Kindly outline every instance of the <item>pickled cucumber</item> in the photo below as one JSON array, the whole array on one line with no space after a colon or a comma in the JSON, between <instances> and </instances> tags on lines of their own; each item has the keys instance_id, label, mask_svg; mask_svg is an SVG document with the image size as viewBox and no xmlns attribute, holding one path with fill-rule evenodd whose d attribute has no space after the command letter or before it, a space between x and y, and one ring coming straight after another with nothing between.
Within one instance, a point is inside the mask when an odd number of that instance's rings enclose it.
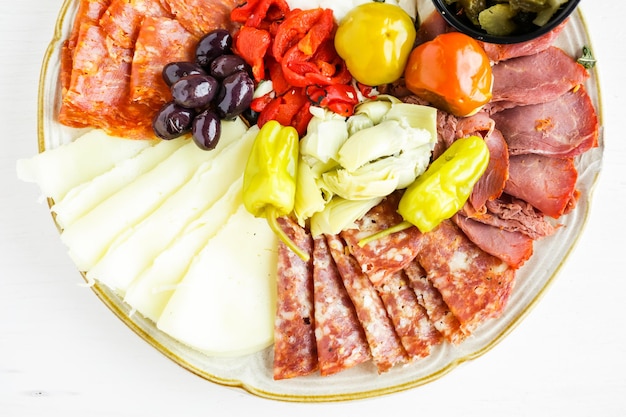
<instances>
[{"instance_id":1,"label":"pickled cucumber","mask_svg":"<svg viewBox=\"0 0 626 417\"><path fill-rule=\"evenodd\" d=\"M516 16L517 12L510 4L500 3L483 10L478 17L480 26L490 35L499 36L504 36L512 34L516 30L517 26L513 19Z\"/></svg>"}]
</instances>

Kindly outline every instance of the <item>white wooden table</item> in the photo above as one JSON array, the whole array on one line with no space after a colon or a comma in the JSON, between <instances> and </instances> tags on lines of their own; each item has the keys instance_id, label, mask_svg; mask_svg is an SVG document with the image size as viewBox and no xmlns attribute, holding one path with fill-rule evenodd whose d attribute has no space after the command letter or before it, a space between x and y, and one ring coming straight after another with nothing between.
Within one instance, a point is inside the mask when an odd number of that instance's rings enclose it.
<instances>
[{"instance_id":1,"label":"white wooden table","mask_svg":"<svg viewBox=\"0 0 626 417\"><path fill-rule=\"evenodd\" d=\"M35 186L19 182L15 174L15 159L28 157L37 151L37 89L41 60L52 35L61 0L0 0L0 417L35 416L180 416L261 414L310 416L331 415L383 415L405 412L420 416L535 416L579 416L614 417L626 415L626 219L626 136L624 129L626 94L624 71L626 67L626 2L583 0L580 7L588 25L598 63L602 92L606 147L604 165L597 187L585 233L555 282L532 313L501 343L481 358L461 366L439 380L419 388L379 398L343 403L319 404L293 404L263 400L236 389L225 388L200 379L171 362L130 331L84 286L58 237L45 204L38 203L39 193Z\"/></svg>"}]
</instances>

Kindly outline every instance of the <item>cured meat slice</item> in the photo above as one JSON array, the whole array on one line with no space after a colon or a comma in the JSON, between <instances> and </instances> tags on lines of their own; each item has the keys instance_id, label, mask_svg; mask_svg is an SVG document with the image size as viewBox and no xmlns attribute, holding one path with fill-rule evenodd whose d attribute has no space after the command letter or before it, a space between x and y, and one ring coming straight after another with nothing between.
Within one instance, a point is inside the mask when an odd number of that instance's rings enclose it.
<instances>
[{"instance_id":1,"label":"cured meat slice","mask_svg":"<svg viewBox=\"0 0 626 417\"><path fill-rule=\"evenodd\" d=\"M143 106L132 105L129 101L129 76L133 50L122 48L111 43L103 29L96 25L88 23L82 23L73 56L73 68L69 87L63 96L58 120L67 126L76 127L90 126L102 128L110 134L132 138L142 138L153 137L150 121L153 113ZM146 118L147 123L140 123Z\"/></svg>"},{"instance_id":2,"label":"cured meat slice","mask_svg":"<svg viewBox=\"0 0 626 417\"><path fill-rule=\"evenodd\" d=\"M490 104L490 112L494 113L501 110L521 105L538 104L551 101L582 84L590 76L585 68L559 48L555 47L550 47L545 50L533 55L516 58L501 62L493 66L494 83L492 100Z\"/></svg>"},{"instance_id":3,"label":"cured meat slice","mask_svg":"<svg viewBox=\"0 0 626 417\"><path fill-rule=\"evenodd\" d=\"M313 265L315 333L320 374L324 376L334 374L347 369L371 359L369 348L365 335L339 273L330 253L326 240L322 234L314 238Z\"/></svg>"},{"instance_id":4,"label":"cured meat slice","mask_svg":"<svg viewBox=\"0 0 626 417\"><path fill-rule=\"evenodd\" d=\"M145 17L171 17L167 10L164 9L159 0L112 0L109 6L99 21L100 25L114 42L118 45L124 48L133 48L143 21Z\"/></svg>"},{"instance_id":5,"label":"cured meat slice","mask_svg":"<svg viewBox=\"0 0 626 417\"><path fill-rule=\"evenodd\" d=\"M70 34L67 40L64 41L61 51L61 62L60 79L63 95L69 87L71 76L73 60L73 54L77 43L81 25L85 23L97 24L100 18L103 14L111 1L112 0L81 0L79 4Z\"/></svg>"},{"instance_id":6,"label":"cured meat slice","mask_svg":"<svg viewBox=\"0 0 626 417\"><path fill-rule=\"evenodd\" d=\"M497 62L522 56L532 55L549 47L563 29L565 25L565 22L551 31L541 36L530 41L513 44L496 44L479 41L479 42L492 62ZM434 39L437 35L455 30L449 25L437 11L434 11L423 20L417 32L416 44L420 44L427 41Z\"/></svg>"},{"instance_id":7,"label":"cured meat slice","mask_svg":"<svg viewBox=\"0 0 626 417\"><path fill-rule=\"evenodd\" d=\"M430 321L425 309L418 302L415 293L409 285L402 270L390 275L377 288L378 292L382 301L404 348L411 359L423 358L430 354L431 346L437 345L442 341L442 337Z\"/></svg>"},{"instance_id":8,"label":"cured meat slice","mask_svg":"<svg viewBox=\"0 0 626 417\"><path fill-rule=\"evenodd\" d=\"M564 28L567 22L567 20L551 31L539 37L529 41L512 44L496 44L484 42L480 43L491 61L497 62L519 57L533 55L551 46L554 41Z\"/></svg>"},{"instance_id":9,"label":"cured meat slice","mask_svg":"<svg viewBox=\"0 0 626 417\"><path fill-rule=\"evenodd\" d=\"M164 7L173 14L176 18L186 29L197 37L200 37L214 29L221 28L232 30L233 28L230 18L230 13L234 7L241 3L241 0L160 0Z\"/></svg>"},{"instance_id":10,"label":"cured meat slice","mask_svg":"<svg viewBox=\"0 0 626 417\"><path fill-rule=\"evenodd\" d=\"M433 230L423 235L423 244L417 258L419 262L426 271L431 282L440 292L445 303L460 323L462 332L470 333L478 326L488 319L498 317L502 312L506 305L514 285L515 270L499 259L483 251L473 243L451 221L446 220Z\"/></svg>"},{"instance_id":11,"label":"cured meat slice","mask_svg":"<svg viewBox=\"0 0 626 417\"><path fill-rule=\"evenodd\" d=\"M485 211L485 205L487 201L495 199L501 195L505 187L509 174L509 155L507 143L499 130L495 129L485 137L485 142L489 150L490 155L488 165L484 173L474 187L469 199L469 203L473 206L475 210Z\"/></svg>"},{"instance_id":12,"label":"cured meat slice","mask_svg":"<svg viewBox=\"0 0 626 417\"><path fill-rule=\"evenodd\" d=\"M470 206L466 204L459 213L476 221L510 232L520 232L534 240L554 234L556 227L546 220L545 216L537 211L533 206L522 200L514 198L504 193L500 198L486 202L487 212L477 212Z\"/></svg>"},{"instance_id":13,"label":"cured meat slice","mask_svg":"<svg viewBox=\"0 0 626 417\"><path fill-rule=\"evenodd\" d=\"M492 115L497 127L503 134L508 144L511 155L520 155L532 153L564 158L570 158L583 153L598 144L598 131L599 121L591 99L582 86L575 91L568 92L551 102L534 105L517 107L499 112Z\"/></svg>"},{"instance_id":14,"label":"cured meat slice","mask_svg":"<svg viewBox=\"0 0 626 417\"><path fill-rule=\"evenodd\" d=\"M516 231L509 231L473 220L464 216L457 214L452 218L455 223L473 243L486 252L504 261L511 267L517 269L522 265L532 256L533 250L533 239L523 233Z\"/></svg>"},{"instance_id":15,"label":"cured meat slice","mask_svg":"<svg viewBox=\"0 0 626 417\"><path fill-rule=\"evenodd\" d=\"M362 272L366 274L375 286L393 273L400 270L415 257L419 248L421 234L417 228L413 227L375 240L361 247L358 243L362 239L402 222L402 218L396 211L401 194L393 193L372 209L356 222L357 229L344 230L341 234L360 267Z\"/></svg>"},{"instance_id":16,"label":"cured meat slice","mask_svg":"<svg viewBox=\"0 0 626 417\"><path fill-rule=\"evenodd\" d=\"M312 261L305 262L281 241L278 247L277 298L277 308L275 322L273 376L275 380L287 379L312 373L318 368L317 351L315 336L313 289L313 268ZM312 256L312 241L310 235L302 228L291 220L283 217L278 219L280 226L291 239L305 252Z\"/></svg>"},{"instance_id":17,"label":"cured meat slice","mask_svg":"<svg viewBox=\"0 0 626 417\"><path fill-rule=\"evenodd\" d=\"M472 116L458 119L456 130L456 137L462 137L473 135L479 135L483 137L489 150L490 156L489 163L483 175L475 185L469 199L470 203L476 211L484 211L486 202L500 196L504 188L508 175L509 157L508 146L503 136L499 130L495 128L495 123L486 112L482 111Z\"/></svg>"},{"instance_id":18,"label":"cured meat slice","mask_svg":"<svg viewBox=\"0 0 626 417\"><path fill-rule=\"evenodd\" d=\"M528 155L510 156L509 178L505 187L506 193L525 201L547 216L557 218L569 211L575 206L578 197L578 193L575 188L578 174L573 159L554 158L541 155L528 154Z\"/></svg>"},{"instance_id":19,"label":"cured meat slice","mask_svg":"<svg viewBox=\"0 0 626 417\"><path fill-rule=\"evenodd\" d=\"M361 270L355 258L346 251L345 244L338 235L326 235L327 241L332 256L336 264L347 292L355 308L356 314L364 330L373 361L380 373L386 372L397 364L404 363L409 359L399 339L387 314L384 306L374 286L368 278Z\"/></svg>"},{"instance_id":20,"label":"cured meat slice","mask_svg":"<svg viewBox=\"0 0 626 417\"><path fill-rule=\"evenodd\" d=\"M132 66L130 84L131 100L148 105L156 111L164 103L171 99L170 89L162 78L163 67L170 62L181 61L192 61L194 56L194 49L197 39L182 26L178 21L165 17L145 17L137 38Z\"/></svg>"},{"instance_id":21,"label":"cured meat slice","mask_svg":"<svg viewBox=\"0 0 626 417\"><path fill-rule=\"evenodd\" d=\"M404 270L409 283L416 295L419 304L423 306L429 318L436 330L438 330L445 340L454 344L459 344L467 337L461 330L461 326L458 320L450 310L444 301L438 289L434 287L427 277L426 272L418 262L414 260L405 267Z\"/></svg>"}]
</instances>

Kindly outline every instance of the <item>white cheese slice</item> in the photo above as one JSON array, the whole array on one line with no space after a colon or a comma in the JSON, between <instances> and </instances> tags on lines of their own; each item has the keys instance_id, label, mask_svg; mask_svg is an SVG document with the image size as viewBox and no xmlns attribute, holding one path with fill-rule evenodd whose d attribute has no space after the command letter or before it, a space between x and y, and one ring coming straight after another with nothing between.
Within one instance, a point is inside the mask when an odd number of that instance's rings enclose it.
<instances>
[{"instance_id":1,"label":"white cheese slice","mask_svg":"<svg viewBox=\"0 0 626 417\"><path fill-rule=\"evenodd\" d=\"M124 139L106 134L103 130L95 129L86 133L69 143L40 153L28 159L17 160L17 176L24 181L37 183L45 196L57 200L63 198L68 191L78 185L90 180L112 168L116 163L132 157L144 149L153 145L154 141Z\"/></svg>"},{"instance_id":2,"label":"white cheese slice","mask_svg":"<svg viewBox=\"0 0 626 417\"><path fill-rule=\"evenodd\" d=\"M83 215L120 189L127 185L139 176L153 168L184 144L188 142L188 138L179 138L172 140L159 142L155 145L142 150L139 154L118 164L108 171L83 184L73 188L59 201L51 209L56 215L56 220L61 228L66 228Z\"/></svg>"},{"instance_id":3,"label":"white cheese slice","mask_svg":"<svg viewBox=\"0 0 626 417\"><path fill-rule=\"evenodd\" d=\"M251 353L269 346L273 341L273 333L276 297L277 238L267 224L265 219L254 217L241 205L224 227L211 239L193 263L167 304L157 323L158 328L187 345L211 355L236 356Z\"/></svg>"},{"instance_id":4,"label":"white cheese slice","mask_svg":"<svg viewBox=\"0 0 626 417\"><path fill-rule=\"evenodd\" d=\"M169 246L159 253L152 263L131 283L126 292L124 301L131 306L134 311L139 313L155 322L157 322L164 308L188 269L192 261L197 254L228 220L231 215L242 205L242 192L243 176L232 184L226 194L207 210L197 219L191 222Z\"/></svg>"},{"instance_id":5,"label":"white cheese slice","mask_svg":"<svg viewBox=\"0 0 626 417\"><path fill-rule=\"evenodd\" d=\"M242 175L254 140L257 132L256 128L250 130L240 139L223 149L218 156L202 164L189 181L169 197L153 212L137 225L126 230L113 242L105 254L86 274L89 279L96 280L108 286L122 296L130 284L181 231L188 223L196 218L225 194L231 184Z\"/></svg>"},{"instance_id":6,"label":"white cheese slice","mask_svg":"<svg viewBox=\"0 0 626 417\"><path fill-rule=\"evenodd\" d=\"M68 247L70 256L81 271L89 271L104 254L113 240L124 231L138 223L153 211L168 197L188 181L201 164L216 157L226 147L245 133L246 129L244 122L223 122L222 135L217 147L212 151L202 151L191 141L180 148L168 158L151 170L147 172L100 204L62 232L61 239Z\"/></svg>"}]
</instances>

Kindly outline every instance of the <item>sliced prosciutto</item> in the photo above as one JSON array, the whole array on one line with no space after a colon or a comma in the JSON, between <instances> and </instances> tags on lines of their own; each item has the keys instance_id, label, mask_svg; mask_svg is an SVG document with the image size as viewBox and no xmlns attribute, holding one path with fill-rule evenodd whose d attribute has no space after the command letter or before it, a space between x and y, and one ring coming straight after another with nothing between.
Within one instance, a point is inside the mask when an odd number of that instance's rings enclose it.
<instances>
[{"instance_id":1,"label":"sliced prosciutto","mask_svg":"<svg viewBox=\"0 0 626 417\"><path fill-rule=\"evenodd\" d=\"M418 229L414 227L376 239L361 247L358 241L400 223L404 220L396 211L400 197L400 193L394 193L385 198L382 202L373 208L355 223L358 228L345 230L341 234L348 246L349 250L358 262L362 271L367 275L375 286L393 273L400 270L414 258L419 248L421 234Z\"/></svg>"},{"instance_id":2,"label":"sliced prosciutto","mask_svg":"<svg viewBox=\"0 0 626 417\"><path fill-rule=\"evenodd\" d=\"M377 287L378 292L403 346L411 359L423 358L430 354L431 347L440 343L443 338L433 325L429 319L425 309L418 303L416 295L410 286L403 271L396 271Z\"/></svg>"},{"instance_id":3,"label":"sliced prosciutto","mask_svg":"<svg viewBox=\"0 0 626 417\"><path fill-rule=\"evenodd\" d=\"M598 145L598 135L599 121L591 99L582 85L575 91L567 92L552 102L528 106L517 107L499 112L492 115L497 127L503 134L508 144L511 155L520 155L532 153L563 158L570 158L581 154Z\"/></svg>"},{"instance_id":4,"label":"sliced prosciutto","mask_svg":"<svg viewBox=\"0 0 626 417\"><path fill-rule=\"evenodd\" d=\"M427 273L429 279L438 290L447 306L461 324L461 330L465 333L470 333L478 326L488 319L500 316L507 303L514 285L515 271L501 260L485 252L469 240L453 222L446 220L433 230L423 235L423 244L418 255L417 259Z\"/></svg>"},{"instance_id":5,"label":"sliced prosciutto","mask_svg":"<svg viewBox=\"0 0 626 417\"><path fill-rule=\"evenodd\" d=\"M522 266L533 254L533 239L523 233L516 231L509 231L473 220L464 216L458 214L453 217L454 223L463 231L466 236L482 250L504 261L511 267L516 269Z\"/></svg>"},{"instance_id":6,"label":"sliced prosciutto","mask_svg":"<svg viewBox=\"0 0 626 417\"><path fill-rule=\"evenodd\" d=\"M585 68L559 48L552 46L538 53L501 62L493 66L493 73L494 79L492 100L489 106L491 114L504 109L522 105L537 104L552 101L585 82L589 75Z\"/></svg>"},{"instance_id":7,"label":"sliced prosciutto","mask_svg":"<svg viewBox=\"0 0 626 417\"><path fill-rule=\"evenodd\" d=\"M505 187L505 193L525 201L547 216L557 218L569 211L575 206L578 194L575 188L578 175L573 159L554 158L541 155L530 154L526 155L510 156L509 179Z\"/></svg>"},{"instance_id":8,"label":"sliced prosciutto","mask_svg":"<svg viewBox=\"0 0 626 417\"><path fill-rule=\"evenodd\" d=\"M371 359L369 348L365 335L337 268L333 260L324 235L314 237L313 265L315 333L320 374L324 376L331 375L350 368Z\"/></svg>"},{"instance_id":9,"label":"sliced prosciutto","mask_svg":"<svg viewBox=\"0 0 626 417\"><path fill-rule=\"evenodd\" d=\"M118 45L125 48L133 48L143 22L145 17L171 17L171 15L164 9L159 0L112 0L109 6L99 21L100 25L114 42Z\"/></svg>"},{"instance_id":10,"label":"sliced prosciutto","mask_svg":"<svg viewBox=\"0 0 626 417\"><path fill-rule=\"evenodd\" d=\"M194 61L194 50L197 38L186 30L178 21L165 17L145 17L137 38L132 66L130 85L131 101L145 104L154 109L153 114L163 104L171 99L170 89L162 78L163 67L171 62L182 61Z\"/></svg>"},{"instance_id":11,"label":"sliced prosciutto","mask_svg":"<svg viewBox=\"0 0 626 417\"><path fill-rule=\"evenodd\" d=\"M374 286L361 269L355 258L346 251L345 244L339 236L333 235L326 235L327 241L332 256L336 264L345 287L355 308L356 313L364 331L369 346L373 361L380 373L386 372L395 365L407 362L408 358L399 338L394 329L393 324L387 315L386 310Z\"/></svg>"},{"instance_id":12,"label":"sliced prosciutto","mask_svg":"<svg viewBox=\"0 0 626 417\"><path fill-rule=\"evenodd\" d=\"M200 37L217 28L233 29L230 19L230 11L243 1L239 0L161 0L161 2L166 9L175 16L178 21L190 32L196 36Z\"/></svg>"},{"instance_id":13,"label":"sliced prosciutto","mask_svg":"<svg viewBox=\"0 0 626 417\"><path fill-rule=\"evenodd\" d=\"M275 319L274 340L274 353L273 376L275 380L291 378L310 374L318 369L317 350L315 335L313 287L313 267L311 259L306 262L293 252L281 241L278 247L277 296L277 310ZM286 218L278 218L280 226L289 237L306 253L312 255L312 241L310 235L296 223Z\"/></svg>"},{"instance_id":14,"label":"sliced prosciutto","mask_svg":"<svg viewBox=\"0 0 626 417\"><path fill-rule=\"evenodd\" d=\"M427 277L427 273L417 261L415 259L404 268L404 270L408 281L416 295L418 302L425 310L431 322L437 331L450 343L457 344L461 343L466 337L465 333L461 330L461 326L458 320L450 310L444 301L438 289L434 287Z\"/></svg>"}]
</instances>

